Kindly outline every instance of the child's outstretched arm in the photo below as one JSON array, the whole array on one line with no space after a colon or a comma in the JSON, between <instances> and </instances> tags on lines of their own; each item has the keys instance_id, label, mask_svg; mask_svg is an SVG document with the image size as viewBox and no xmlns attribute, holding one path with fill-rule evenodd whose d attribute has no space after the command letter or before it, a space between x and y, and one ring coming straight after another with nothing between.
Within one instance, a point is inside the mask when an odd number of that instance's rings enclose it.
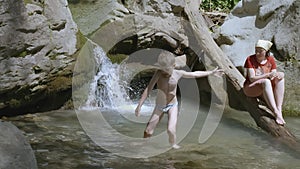
<instances>
[{"instance_id":1,"label":"child's outstretched arm","mask_svg":"<svg viewBox=\"0 0 300 169\"><path fill-rule=\"evenodd\" d=\"M182 73L182 77L187 78L196 78L205 77L211 75L221 75L225 72L224 71L223 69L218 69L218 68L217 66L214 70L208 71L201 71L187 72L183 70L179 71Z\"/></svg>"}]
</instances>

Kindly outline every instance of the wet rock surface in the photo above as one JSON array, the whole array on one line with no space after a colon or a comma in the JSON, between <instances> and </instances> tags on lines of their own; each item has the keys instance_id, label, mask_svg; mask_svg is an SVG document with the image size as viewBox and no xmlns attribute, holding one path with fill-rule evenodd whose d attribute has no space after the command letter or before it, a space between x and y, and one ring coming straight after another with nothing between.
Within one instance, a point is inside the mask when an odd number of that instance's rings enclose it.
<instances>
[{"instance_id":1,"label":"wet rock surface","mask_svg":"<svg viewBox=\"0 0 300 169\"><path fill-rule=\"evenodd\" d=\"M1 82L0 87L0 116L5 115L14 115L24 113L50 110L58 108L71 96L71 88L72 68L74 64L75 57L74 55L77 50L77 34L78 30L67 5L67 0L58 0L54 2L49 0L43 1L30 1L4 0L0 2L1 6L0 11L0 30L1 34L0 45L0 78Z\"/></svg>"},{"instance_id":2,"label":"wet rock surface","mask_svg":"<svg viewBox=\"0 0 300 169\"><path fill-rule=\"evenodd\" d=\"M0 168L3 169L38 169L37 164L34 153L30 145L21 131L16 127L12 124L8 122L4 122L0 121Z\"/></svg>"}]
</instances>

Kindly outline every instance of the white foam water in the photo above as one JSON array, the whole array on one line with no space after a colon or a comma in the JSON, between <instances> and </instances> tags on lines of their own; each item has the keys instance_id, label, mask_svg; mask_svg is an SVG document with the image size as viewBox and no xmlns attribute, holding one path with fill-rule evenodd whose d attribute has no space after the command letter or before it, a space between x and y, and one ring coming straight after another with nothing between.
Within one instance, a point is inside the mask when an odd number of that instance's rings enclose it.
<instances>
[{"instance_id":1,"label":"white foam water","mask_svg":"<svg viewBox=\"0 0 300 169\"><path fill-rule=\"evenodd\" d=\"M94 56L99 62L99 69L93 80L91 84L88 98L85 105L81 108L87 109L104 108L112 109L116 109L121 106L128 105L130 102L129 96L127 95L124 84L120 85L120 65L112 63L109 59L104 51L98 45L94 50Z\"/></svg>"}]
</instances>

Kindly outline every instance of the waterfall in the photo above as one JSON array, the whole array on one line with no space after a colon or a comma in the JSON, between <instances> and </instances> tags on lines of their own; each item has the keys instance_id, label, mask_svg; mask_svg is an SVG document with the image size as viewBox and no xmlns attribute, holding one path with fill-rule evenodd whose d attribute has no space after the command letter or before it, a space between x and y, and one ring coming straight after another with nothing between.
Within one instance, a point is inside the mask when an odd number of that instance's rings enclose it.
<instances>
[{"instance_id":1,"label":"waterfall","mask_svg":"<svg viewBox=\"0 0 300 169\"><path fill-rule=\"evenodd\" d=\"M107 57L105 52L98 45L93 51L95 59L98 61L99 67L98 71L93 80L91 84L88 98L86 103L86 107L96 107L114 109L121 106L128 104L129 100L129 97L126 92L125 88L126 83L122 82L121 85L120 74L120 65L116 64L112 64L108 57Z\"/></svg>"}]
</instances>

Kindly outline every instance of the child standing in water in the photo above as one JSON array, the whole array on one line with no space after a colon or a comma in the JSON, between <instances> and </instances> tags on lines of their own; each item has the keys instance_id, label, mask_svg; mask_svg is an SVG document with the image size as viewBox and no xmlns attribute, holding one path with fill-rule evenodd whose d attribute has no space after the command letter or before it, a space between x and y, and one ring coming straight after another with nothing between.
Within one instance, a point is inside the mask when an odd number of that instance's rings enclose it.
<instances>
[{"instance_id":1,"label":"child standing in water","mask_svg":"<svg viewBox=\"0 0 300 169\"><path fill-rule=\"evenodd\" d=\"M172 52L164 51L158 56L158 64L159 68L154 74L148 85L145 89L137 106L135 110L135 115L139 117L141 108L144 102L153 88L157 83L158 92L156 98L156 103L155 107L144 132L144 138L151 137L154 132L155 128L163 116L164 113L168 113L168 125L167 132L169 136L169 142L174 149L181 148L176 143L176 130L178 111L178 101L176 95L177 85L180 78L194 78L205 77L213 74L217 74L221 75L223 72L223 70L216 68L211 71L202 71L188 72L183 70L179 70L175 69L175 57Z\"/></svg>"}]
</instances>

